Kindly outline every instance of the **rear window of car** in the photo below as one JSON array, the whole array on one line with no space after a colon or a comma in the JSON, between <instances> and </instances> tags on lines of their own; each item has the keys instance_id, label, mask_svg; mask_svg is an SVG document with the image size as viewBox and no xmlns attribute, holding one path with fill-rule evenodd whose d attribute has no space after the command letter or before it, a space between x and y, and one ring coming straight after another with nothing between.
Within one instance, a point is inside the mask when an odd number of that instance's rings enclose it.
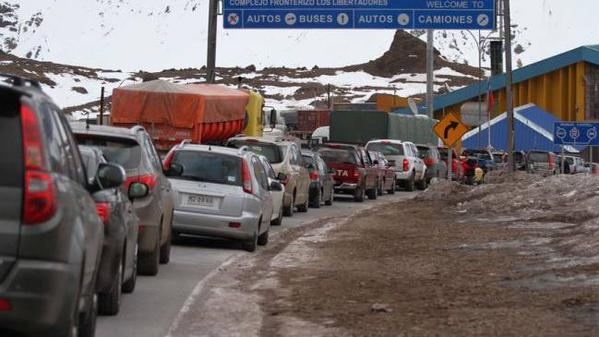
<instances>
[{"instance_id":1,"label":"rear window of car","mask_svg":"<svg viewBox=\"0 0 599 337\"><path fill-rule=\"evenodd\" d=\"M176 152L173 158L172 163L180 164L183 168L183 172L181 176L171 176L170 179L180 179L204 182L227 185L242 186L241 177L241 158L223 154L207 152L181 150Z\"/></svg>"},{"instance_id":2,"label":"rear window of car","mask_svg":"<svg viewBox=\"0 0 599 337\"><path fill-rule=\"evenodd\" d=\"M387 156L397 156L404 155L404 151L403 146L399 144L385 143L371 143L366 147L370 151L375 151L380 152Z\"/></svg>"},{"instance_id":3,"label":"rear window of car","mask_svg":"<svg viewBox=\"0 0 599 337\"><path fill-rule=\"evenodd\" d=\"M247 145L249 151L256 153L258 155L263 155L268 159L269 163L274 164L281 163L283 160L282 149L278 145L251 141L241 140L236 140L229 143L230 147L240 148Z\"/></svg>"},{"instance_id":4,"label":"rear window of car","mask_svg":"<svg viewBox=\"0 0 599 337\"><path fill-rule=\"evenodd\" d=\"M19 187L22 185L23 165L23 154L21 134L20 113L20 104L17 95L4 92L0 92L0 102L1 106L0 111L0 187Z\"/></svg>"},{"instance_id":5,"label":"rear window of car","mask_svg":"<svg viewBox=\"0 0 599 337\"><path fill-rule=\"evenodd\" d=\"M430 149L427 147L423 146L419 146L418 145L417 150L418 148L419 158L424 159L428 157L432 157L430 153Z\"/></svg>"},{"instance_id":6,"label":"rear window of car","mask_svg":"<svg viewBox=\"0 0 599 337\"><path fill-rule=\"evenodd\" d=\"M322 148L317 151L326 163L343 163L356 165L359 164L359 160L355 151L348 149L326 148Z\"/></svg>"},{"instance_id":7,"label":"rear window of car","mask_svg":"<svg viewBox=\"0 0 599 337\"><path fill-rule=\"evenodd\" d=\"M548 162L548 154L543 152L530 152L528 156L529 160L535 162Z\"/></svg>"},{"instance_id":8,"label":"rear window of car","mask_svg":"<svg viewBox=\"0 0 599 337\"><path fill-rule=\"evenodd\" d=\"M124 138L108 137L95 135L81 134L76 134L77 141L80 145L93 146L101 150L107 162L118 164L127 170L136 169L140 167L141 163L142 150L139 144L135 140Z\"/></svg>"}]
</instances>

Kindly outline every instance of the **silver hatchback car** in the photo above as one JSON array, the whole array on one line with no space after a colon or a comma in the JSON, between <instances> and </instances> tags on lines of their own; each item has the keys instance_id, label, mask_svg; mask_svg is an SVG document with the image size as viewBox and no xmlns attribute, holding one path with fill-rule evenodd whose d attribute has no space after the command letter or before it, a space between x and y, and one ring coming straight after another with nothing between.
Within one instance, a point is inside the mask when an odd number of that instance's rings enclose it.
<instances>
[{"instance_id":1,"label":"silver hatchback car","mask_svg":"<svg viewBox=\"0 0 599 337\"><path fill-rule=\"evenodd\" d=\"M164 167L176 194L176 200L173 227L173 238L177 238L180 234L188 234L241 240L244 249L251 252L255 250L257 245L267 245L273 209L273 200L270 191L282 191L282 185L277 182L269 182L266 170L258 156L245 147L238 149L182 143L171 150L164 160Z\"/></svg>"}]
</instances>

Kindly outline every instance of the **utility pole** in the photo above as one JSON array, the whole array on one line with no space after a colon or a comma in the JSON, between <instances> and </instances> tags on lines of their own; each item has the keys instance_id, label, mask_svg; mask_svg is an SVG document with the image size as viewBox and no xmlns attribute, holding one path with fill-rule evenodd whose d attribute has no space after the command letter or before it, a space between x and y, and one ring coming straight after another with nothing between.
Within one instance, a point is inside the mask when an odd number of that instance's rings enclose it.
<instances>
[{"instance_id":1,"label":"utility pole","mask_svg":"<svg viewBox=\"0 0 599 337\"><path fill-rule=\"evenodd\" d=\"M105 96L105 88L103 85L101 88L100 105L100 107L98 123L99 125L103 125L104 123L104 114Z\"/></svg>"},{"instance_id":2,"label":"utility pole","mask_svg":"<svg viewBox=\"0 0 599 337\"><path fill-rule=\"evenodd\" d=\"M513 155L514 149L514 122L513 99L512 86L513 80L512 75L512 42L510 8L510 0L504 0L504 23L506 72L506 105L508 129L507 131L508 157L508 172L513 175L514 169L514 159Z\"/></svg>"},{"instance_id":3,"label":"utility pole","mask_svg":"<svg viewBox=\"0 0 599 337\"><path fill-rule=\"evenodd\" d=\"M218 0L210 0L209 3L208 37L207 54L207 72L206 79L207 83L215 83L216 52L217 32L218 3Z\"/></svg>"},{"instance_id":4,"label":"utility pole","mask_svg":"<svg viewBox=\"0 0 599 337\"><path fill-rule=\"evenodd\" d=\"M427 84L426 102L427 108L427 114L429 118L433 118L434 112L433 102L434 98L433 96L434 94L434 30L428 28L427 33L426 58Z\"/></svg>"}]
</instances>

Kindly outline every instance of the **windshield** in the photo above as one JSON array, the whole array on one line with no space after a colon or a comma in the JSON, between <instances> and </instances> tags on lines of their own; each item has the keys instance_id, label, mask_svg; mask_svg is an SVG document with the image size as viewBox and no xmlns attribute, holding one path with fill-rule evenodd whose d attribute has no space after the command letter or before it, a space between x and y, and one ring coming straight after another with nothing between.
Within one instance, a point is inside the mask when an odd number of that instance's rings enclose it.
<instances>
[{"instance_id":1,"label":"windshield","mask_svg":"<svg viewBox=\"0 0 599 337\"><path fill-rule=\"evenodd\" d=\"M321 148L318 152L326 163L343 163L356 165L359 164L355 151L350 150L346 149L326 148Z\"/></svg>"},{"instance_id":2,"label":"windshield","mask_svg":"<svg viewBox=\"0 0 599 337\"><path fill-rule=\"evenodd\" d=\"M403 146L399 144L385 143L371 143L366 147L370 151L375 151L380 152L387 156L397 156L404 155Z\"/></svg>"},{"instance_id":3,"label":"windshield","mask_svg":"<svg viewBox=\"0 0 599 337\"><path fill-rule=\"evenodd\" d=\"M116 138L91 135L77 134L76 137L79 145L94 146L101 150L107 162L118 164L127 170L139 168L141 160L142 149L136 141L125 138Z\"/></svg>"},{"instance_id":4,"label":"windshield","mask_svg":"<svg viewBox=\"0 0 599 337\"><path fill-rule=\"evenodd\" d=\"M237 157L221 154L208 152L190 151L177 151L174 156L172 163L180 164L183 168L183 172L181 176L177 176L169 177L172 179L181 179L205 182L228 185L241 186L241 159Z\"/></svg>"},{"instance_id":5,"label":"windshield","mask_svg":"<svg viewBox=\"0 0 599 337\"><path fill-rule=\"evenodd\" d=\"M273 144L256 142L256 141L239 140L235 140L229 143L230 147L240 148L243 146L247 146L249 151L256 153L256 154L265 156L271 164L281 163L283 160L282 150L277 145Z\"/></svg>"},{"instance_id":6,"label":"windshield","mask_svg":"<svg viewBox=\"0 0 599 337\"><path fill-rule=\"evenodd\" d=\"M418 146L417 148L419 152L419 158L424 159L431 157L429 154L430 149L428 147Z\"/></svg>"}]
</instances>

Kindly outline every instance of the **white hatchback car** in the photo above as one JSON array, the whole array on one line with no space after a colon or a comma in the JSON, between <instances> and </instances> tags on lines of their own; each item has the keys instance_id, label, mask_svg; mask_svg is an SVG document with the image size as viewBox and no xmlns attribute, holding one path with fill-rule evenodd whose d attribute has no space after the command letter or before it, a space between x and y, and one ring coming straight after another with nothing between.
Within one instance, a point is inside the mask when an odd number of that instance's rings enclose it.
<instances>
[{"instance_id":1,"label":"white hatchback car","mask_svg":"<svg viewBox=\"0 0 599 337\"><path fill-rule=\"evenodd\" d=\"M267 175L269 180L269 184L273 184L273 182L278 182L281 186L281 190L275 189L271 189L271 193L273 198L273 213L271 221L271 225L275 226L279 226L282 224L283 216L283 202L285 190L285 186L280 183L279 178L285 177L281 175L277 176L273 168L266 157L260 155L259 157L262 163L266 170Z\"/></svg>"},{"instance_id":2,"label":"white hatchback car","mask_svg":"<svg viewBox=\"0 0 599 337\"><path fill-rule=\"evenodd\" d=\"M277 182L270 183L265 168L257 155L244 148L238 149L182 143L171 150L165 159L164 165L176 194L176 202L173 225L173 238L177 238L180 234L188 234L241 240L244 249L251 252L255 250L257 245L267 245L273 210L273 202L271 191L282 191L282 186Z\"/></svg>"}]
</instances>

